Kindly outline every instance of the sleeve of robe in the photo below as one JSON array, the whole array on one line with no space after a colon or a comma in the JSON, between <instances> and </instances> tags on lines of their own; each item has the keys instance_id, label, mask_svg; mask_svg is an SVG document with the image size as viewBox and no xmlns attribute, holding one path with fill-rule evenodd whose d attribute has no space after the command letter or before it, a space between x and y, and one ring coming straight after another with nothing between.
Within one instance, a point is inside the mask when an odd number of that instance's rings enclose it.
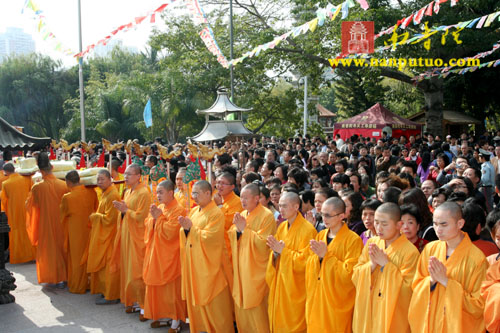
<instances>
[{"instance_id":1,"label":"sleeve of robe","mask_svg":"<svg viewBox=\"0 0 500 333\"><path fill-rule=\"evenodd\" d=\"M68 252L69 240L69 235L67 231L68 229L67 221L68 217L68 206L66 196L65 194L62 198L60 205L60 214L61 222L62 226L61 227L65 229L65 237L63 245L64 247L64 252L66 253Z\"/></svg>"},{"instance_id":2,"label":"sleeve of robe","mask_svg":"<svg viewBox=\"0 0 500 333\"><path fill-rule=\"evenodd\" d=\"M130 216L129 217L136 221L144 221L147 217L149 213L149 208L151 201L151 199L149 195L140 195L137 204L137 210L132 210L129 206L125 214Z\"/></svg>"},{"instance_id":3,"label":"sleeve of robe","mask_svg":"<svg viewBox=\"0 0 500 333\"><path fill-rule=\"evenodd\" d=\"M368 245L372 243L372 239L369 239L365 245L359 258L357 264L353 267L352 281L356 288L355 307L353 317L353 324L366 328L362 331L367 331L370 326L364 318L370 318L371 314L371 293L372 279L371 262L368 253Z\"/></svg>"},{"instance_id":4,"label":"sleeve of robe","mask_svg":"<svg viewBox=\"0 0 500 333\"><path fill-rule=\"evenodd\" d=\"M485 281L481 284L481 295L485 301L484 319L486 328L489 332L500 332L500 261L498 261L488 269Z\"/></svg>"},{"instance_id":5,"label":"sleeve of robe","mask_svg":"<svg viewBox=\"0 0 500 333\"><path fill-rule=\"evenodd\" d=\"M7 213L8 209L8 199L5 193L5 191L0 191L1 210L2 211L6 213Z\"/></svg>"},{"instance_id":6,"label":"sleeve of robe","mask_svg":"<svg viewBox=\"0 0 500 333\"><path fill-rule=\"evenodd\" d=\"M33 193L37 191L38 187L37 185L33 185L32 189L29 193L29 195L26 201L26 225L28 236L33 246L38 246L39 226L40 210L38 204L35 199Z\"/></svg>"}]
</instances>

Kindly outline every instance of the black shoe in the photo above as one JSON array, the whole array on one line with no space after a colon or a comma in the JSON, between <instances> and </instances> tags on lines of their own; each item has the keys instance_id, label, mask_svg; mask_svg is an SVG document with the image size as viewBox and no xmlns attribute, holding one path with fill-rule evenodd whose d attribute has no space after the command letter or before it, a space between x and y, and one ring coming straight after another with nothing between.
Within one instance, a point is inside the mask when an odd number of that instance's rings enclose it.
<instances>
[{"instance_id":1,"label":"black shoe","mask_svg":"<svg viewBox=\"0 0 500 333\"><path fill-rule=\"evenodd\" d=\"M109 305L118 304L120 300L119 299L113 300L107 300L104 298L97 298L95 302L96 305Z\"/></svg>"}]
</instances>

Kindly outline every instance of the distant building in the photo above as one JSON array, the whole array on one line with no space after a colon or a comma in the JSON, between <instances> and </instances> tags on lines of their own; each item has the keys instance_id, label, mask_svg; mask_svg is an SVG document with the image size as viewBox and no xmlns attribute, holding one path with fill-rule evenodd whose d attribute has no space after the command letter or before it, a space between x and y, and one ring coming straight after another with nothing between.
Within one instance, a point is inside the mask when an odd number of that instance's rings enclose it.
<instances>
[{"instance_id":1,"label":"distant building","mask_svg":"<svg viewBox=\"0 0 500 333\"><path fill-rule=\"evenodd\" d=\"M111 55L112 50L116 47L118 47L122 49L131 53L137 53L139 52L137 48L136 47L126 46L124 45L122 40L118 39L112 39L105 45L100 44L95 47L92 55L95 57L106 57Z\"/></svg>"},{"instance_id":2,"label":"distant building","mask_svg":"<svg viewBox=\"0 0 500 333\"><path fill-rule=\"evenodd\" d=\"M27 54L35 52L35 43L31 36L23 31L22 28L8 27L5 32L0 34L0 63L7 57L13 55L18 55Z\"/></svg>"}]
</instances>

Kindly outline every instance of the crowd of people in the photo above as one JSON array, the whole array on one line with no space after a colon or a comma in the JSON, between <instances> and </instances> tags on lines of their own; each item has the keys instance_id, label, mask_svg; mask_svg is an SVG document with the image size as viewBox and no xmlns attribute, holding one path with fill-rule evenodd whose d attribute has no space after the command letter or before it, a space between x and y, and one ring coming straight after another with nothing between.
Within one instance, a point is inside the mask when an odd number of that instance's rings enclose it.
<instances>
[{"instance_id":1,"label":"crowd of people","mask_svg":"<svg viewBox=\"0 0 500 333\"><path fill-rule=\"evenodd\" d=\"M500 254L500 208L498 192L500 188L500 133L477 136L465 133L457 137L430 134L393 138L385 134L379 139L354 136L347 138L296 137L287 139L267 138L214 143L227 152L216 156L213 162L202 161L207 179L189 182L194 160L187 146L179 144L168 147L183 152L169 161L162 160L153 141L149 143L151 155L139 156L120 174L127 155L120 151L107 153L98 146L90 152L90 162L105 153L110 169L98 171L97 188L81 185L77 171L68 172L63 182L52 175L49 155L43 152L35 154L43 180L33 185L30 177L17 174L8 152L4 152L0 177L2 210L6 212L11 228L9 239L10 260L12 264L36 260L38 282L77 293L97 293L96 305L124 303L126 313L138 313L141 321L152 320L151 328L169 327L170 332L180 331L181 323L187 321L192 332L376 332L495 332L500 331Z\"/></svg>"}]
</instances>

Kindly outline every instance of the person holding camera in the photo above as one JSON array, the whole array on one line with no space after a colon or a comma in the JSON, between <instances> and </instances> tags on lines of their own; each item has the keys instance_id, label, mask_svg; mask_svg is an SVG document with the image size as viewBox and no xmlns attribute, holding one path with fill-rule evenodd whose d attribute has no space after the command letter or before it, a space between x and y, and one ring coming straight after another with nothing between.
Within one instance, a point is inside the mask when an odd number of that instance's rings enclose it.
<instances>
[{"instance_id":1,"label":"person holding camera","mask_svg":"<svg viewBox=\"0 0 500 333\"><path fill-rule=\"evenodd\" d=\"M457 176L463 176L464 171L469 167L467 159L461 156L459 156L452 161L452 163L448 164L445 168L440 171L436 179L437 182L442 185L449 183L453 179L457 178Z\"/></svg>"}]
</instances>

